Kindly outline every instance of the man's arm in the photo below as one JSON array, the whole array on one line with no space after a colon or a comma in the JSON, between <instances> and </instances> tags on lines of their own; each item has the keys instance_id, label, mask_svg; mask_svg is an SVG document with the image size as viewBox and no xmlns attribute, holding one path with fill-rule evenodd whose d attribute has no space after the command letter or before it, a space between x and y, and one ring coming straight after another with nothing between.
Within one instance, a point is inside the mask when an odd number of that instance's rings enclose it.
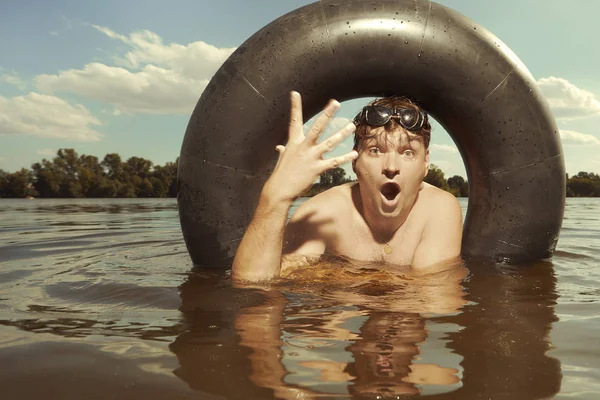
<instances>
[{"instance_id":1,"label":"man's arm","mask_svg":"<svg viewBox=\"0 0 600 400\"><path fill-rule=\"evenodd\" d=\"M288 212L292 202L288 200L284 200L273 195L266 185L260 197L254 216L241 241L235 256L232 268L233 278L239 280L257 281L270 279L279 275L280 268L283 236Z\"/></svg>"},{"instance_id":2,"label":"man's arm","mask_svg":"<svg viewBox=\"0 0 600 400\"><path fill-rule=\"evenodd\" d=\"M288 211L293 201L308 189L321 173L355 159L359 155L353 151L342 156L324 160L321 156L332 149L355 130L354 124L350 124L323 142L318 144L319 137L339 106L338 101L330 101L311 129L304 136L301 99L297 92L291 92L291 113L288 142L286 146L277 146L280 156L274 171L262 191L255 214L240 243L233 262L232 271L233 280L265 281L280 274L284 230Z\"/></svg>"},{"instance_id":3,"label":"man's arm","mask_svg":"<svg viewBox=\"0 0 600 400\"><path fill-rule=\"evenodd\" d=\"M448 260L454 259L460 256L462 237L462 212L459 204L456 198L451 194L440 190L432 201L427 207L431 213L425 226L421 239L414 256L412 266L416 268L428 267L442 262Z\"/></svg>"}]
</instances>

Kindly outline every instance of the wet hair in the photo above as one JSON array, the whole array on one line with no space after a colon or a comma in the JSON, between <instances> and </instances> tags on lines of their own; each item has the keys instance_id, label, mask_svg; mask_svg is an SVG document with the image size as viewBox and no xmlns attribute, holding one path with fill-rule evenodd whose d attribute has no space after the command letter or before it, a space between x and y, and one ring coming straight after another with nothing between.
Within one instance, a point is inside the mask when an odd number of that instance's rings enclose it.
<instances>
[{"instance_id":1,"label":"wet hair","mask_svg":"<svg viewBox=\"0 0 600 400\"><path fill-rule=\"evenodd\" d=\"M422 128L418 131L409 132L410 134L417 135L427 149L429 148L431 132L431 126L428 119L427 113L420 107L408 98L399 96L391 96L377 99L369 103L368 105L382 105L393 109L396 108L412 108L424 113L425 119ZM373 131L382 127L375 127L369 126L366 122L362 122L357 125L354 136L354 150L358 150L365 141L376 136L376 135ZM402 127L395 118L391 118L389 122L385 125L383 127L386 133L391 133L398 129L403 129Z\"/></svg>"}]
</instances>

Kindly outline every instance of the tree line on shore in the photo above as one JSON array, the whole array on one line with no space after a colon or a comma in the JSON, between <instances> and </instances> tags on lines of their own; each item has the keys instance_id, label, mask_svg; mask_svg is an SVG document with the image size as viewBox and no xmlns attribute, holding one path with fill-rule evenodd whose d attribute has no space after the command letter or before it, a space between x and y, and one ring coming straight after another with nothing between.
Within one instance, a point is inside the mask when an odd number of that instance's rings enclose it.
<instances>
[{"instance_id":1,"label":"tree line on shore","mask_svg":"<svg viewBox=\"0 0 600 400\"><path fill-rule=\"evenodd\" d=\"M152 161L137 157L132 157L123 161L118 153L107 154L101 162L96 156L83 155L79 156L74 149L60 149L52 161L45 159L32 165L31 169L25 169L12 173L6 173L0 169L0 197L22 198L27 197L56 198L124 198L147 197L176 197L177 160L173 163L169 162L163 166L154 165Z\"/></svg>"},{"instance_id":2,"label":"tree line on shore","mask_svg":"<svg viewBox=\"0 0 600 400\"><path fill-rule=\"evenodd\" d=\"M567 185L566 188L566 197L600 197L600 175L594 173L580 172L572 177L566 176ZM457 197L468 197L469 190L468 183L463 177L456 175L446 179L443 171L437 165L432 164L424 181L453 194ZM336 168L321 175L319 183L315 184L309 191L308 196L314 195L334 186L352 181L345 176L345 171L341 168Z\"/></svg>"},{"instance_id":3,"label":"tree line on shore","mask_svg":"<svg viewBox=\"0 0 600 400\"><path fill-rule=\"evenodd\" d=\"M132 157L123 161L118 153L107 154L101 161L96 156L78 155L74 149L60 149L51 161L45 159L32 165L31 169L24 168L11 174L0 169L0 198L22 198L31 197L54 198L127 198L176 197L177 191L176 183L178 159L174 162L167 162L164 166L156 165L151 161L138 157ZM600 176L594 173L580 172L572 177L567 176L567 184L566 193L568 197L600 197ZM443 170L432 164L424 181L449 192L458 197L468 197L468 183L463 177L456 175L446 179ZM338 167L322 174L318 182L313 185L305 195L312 196L330 188L350 181L344 169Z\"/></svg>"}]
</instances>

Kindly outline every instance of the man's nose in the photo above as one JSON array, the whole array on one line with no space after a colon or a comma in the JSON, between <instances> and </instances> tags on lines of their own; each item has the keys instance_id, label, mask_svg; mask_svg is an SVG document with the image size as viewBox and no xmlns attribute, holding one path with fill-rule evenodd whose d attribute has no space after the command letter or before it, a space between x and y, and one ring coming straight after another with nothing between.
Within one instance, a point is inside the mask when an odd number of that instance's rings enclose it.
<instances>
[{"instance_id":1,"label":"man's nose","mask_svg":"<svg viewBox=\"0 0 600 400\"><path fill-rule=\"evenodd\" d=\"M399 174L399 163L395 156L395 154L388 154L386 157L384 164L383 173L388 179L392 179L397 175Z\"/></svg>"}]
</instances>

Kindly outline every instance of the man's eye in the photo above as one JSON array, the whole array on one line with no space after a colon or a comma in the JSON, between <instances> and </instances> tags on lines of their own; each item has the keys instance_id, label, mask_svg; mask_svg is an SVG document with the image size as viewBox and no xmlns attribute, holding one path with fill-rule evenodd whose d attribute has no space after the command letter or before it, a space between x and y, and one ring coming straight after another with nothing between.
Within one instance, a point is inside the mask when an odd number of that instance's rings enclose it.
<instances>
[{"instance_id":1,"label":"man's eye","mask_svg":"<svg viewBox=\"0 0 600 400\"><path fill-rule=\"evenodd\" d=\"M380 149L376 147L373 147L369 149L369 153L374 154L380 154Z\"/></svg>"},{"instance_id":2,"label":"man's eye","mask_svg":"<svg viewBox=\"0 0 600 400\"><path fill-rule=\"evenodd\" d=\"M410 157L414 156L414 151L410 150L405 150L403 153L404 156Z\"/></svg>"}]
</instances>

